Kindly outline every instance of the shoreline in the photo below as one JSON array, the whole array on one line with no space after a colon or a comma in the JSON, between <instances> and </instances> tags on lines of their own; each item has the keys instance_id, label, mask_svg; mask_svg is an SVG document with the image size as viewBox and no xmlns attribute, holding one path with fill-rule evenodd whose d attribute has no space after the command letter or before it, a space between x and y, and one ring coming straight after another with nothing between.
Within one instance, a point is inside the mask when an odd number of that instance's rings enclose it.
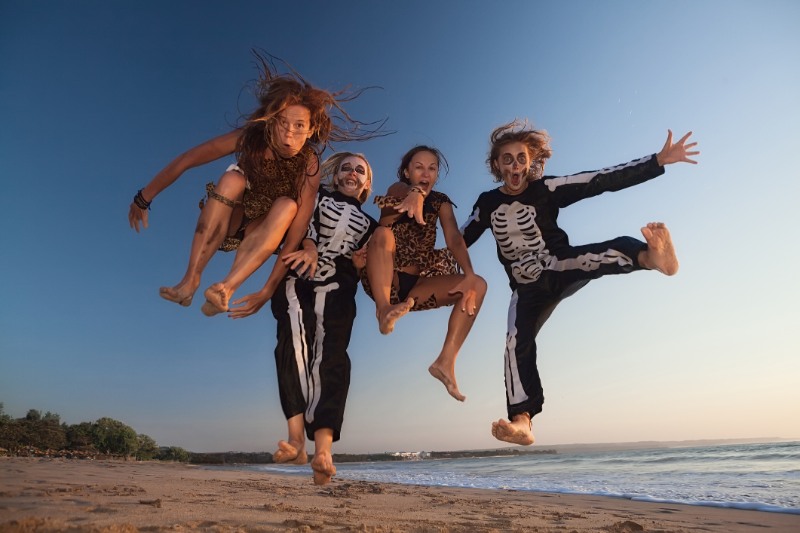
<instances>
[{"instance_id":1,"label":"shoreline","mask_svg":"<svg viewBox=\"0 0 800 533\"><path fill-rule=\"evenodd\" d=\"M489 489L455 488L393 484L337 479L327 486L314 486L309 476L217 468L170 463L102 460L83 460L1 457L0 462L0 530L6 532L203 530L208 531L322 531L413 532L568 531L587 532L600 530L613 532L642 531L707 531L733 533L752 531L787 532L800 531L800 514L633 500L620 497Z\"/></svg>"},{"instance_id":2,"label":"shoreline","mask_svg":"<svg viewBox=\"0 0 800 533\"><path fill-rule=\"evenodd\" d=\"M667 505L683 505L695 507L707 507L795 515L800 517L800 508L782 507L759 502L684 501L673 500L649 496L631 495L612 493L572 492L565 490L531 489L524 488L489 486L469 486L416 483L405 483L400 481L359 479L358 477L348 477L346 466L342 469L342 464L338 462L339 470L335 479L341 482L359 483L363 482L380 484L438 489L471 489L492 492L512 492L538 494L608 498L634 502ZM294 477L309 477L313 474L309 466L303 470L303 467L270 463L272 464L263 464L191 465L210 470L226 470L250 472L271 475ZM428 462L448 459L427 459ZM343 463L347 465L360 463Z\"/></svg>"}]
</instances>

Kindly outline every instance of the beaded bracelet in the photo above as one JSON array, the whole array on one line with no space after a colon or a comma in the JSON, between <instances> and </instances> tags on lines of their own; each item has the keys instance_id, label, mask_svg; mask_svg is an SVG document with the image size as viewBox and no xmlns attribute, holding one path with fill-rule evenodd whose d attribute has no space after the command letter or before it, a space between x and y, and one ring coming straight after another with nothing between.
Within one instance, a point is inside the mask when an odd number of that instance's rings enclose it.
<instances>
[{"instance_id":1,"label":"beaded bracelet","mask_svg":"<svg viewBox=\"0 0 800 533\"><path fill-rule=\"evenodd\" d=\"M151 205L152 201L146 201L142 194L142 189L140 189L134 197L133 201L136 206L143 210L149 210Z\"/></svg>"}]
</instances>

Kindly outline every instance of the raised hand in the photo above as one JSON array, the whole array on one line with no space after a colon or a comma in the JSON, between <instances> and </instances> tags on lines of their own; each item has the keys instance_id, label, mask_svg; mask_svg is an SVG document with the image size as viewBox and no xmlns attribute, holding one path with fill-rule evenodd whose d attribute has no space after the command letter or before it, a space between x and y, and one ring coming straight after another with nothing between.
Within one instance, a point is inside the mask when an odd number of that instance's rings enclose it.
<instances>
[{"instance_id":1,"label":"raised hand","mask_svg":"<svg viewBox=\"0 0 800 533\"><path fill-rule=\"evenodd\" d=\"M693 164L698 163L694 160L689 157L700 154L700 151L690 150L698 145L696 142L686 143L687 139L692 135L691 131L687 133L676 143L672 144L672 131L668 129L668 135L665 143L662 149L657 155L657 160L660 166L680 162L685 162Z\"/></svg>"},{"instance_id":2,"label":"raised hand","mask_svg":"<svg viewBox=\"0 0 800 533\"><path fill-rule=\"evenodd\" d=\"M415 220L418 224L426 225L423 216L424 195L418 191L410 190L407 195L400 204L394 208L400 213L404 213Z\"/></svg>"},{"instance_id":3,"label":"raised hand","mask_svg":"<svg viewBox=\"0 0 800 533\"><path fill-rule=\"evenodd\" d=\"M133 229L138 233L141 225L145 230L148 226L148 212L146 209L142 209L132 202L130 205L128 217L130 226Z\"/></svg>"}]
</instances>

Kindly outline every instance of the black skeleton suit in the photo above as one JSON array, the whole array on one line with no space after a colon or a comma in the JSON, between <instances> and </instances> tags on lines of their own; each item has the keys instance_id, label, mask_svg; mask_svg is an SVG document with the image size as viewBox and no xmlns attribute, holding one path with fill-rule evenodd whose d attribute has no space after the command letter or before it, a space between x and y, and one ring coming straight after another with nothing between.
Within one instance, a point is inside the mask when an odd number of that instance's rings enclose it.
<instances>
[{"instance_id":1,"label":"black skeleton suit","mask_svg":"<svg viewBox=\"0 0 800 533\"><path fill-rule=\"evenodd\" d=\"M277 321L277 342L275 353L280 399L283 411L287 419L304 412L306 435L313 441L315 430L322 428L334 429L333 441L339 441L350 380L350 361L347 350L356 313L355 299L359 278L352 261L352 253L365 245L377 225L374 219L362 211L360 202L343 194L320 189L306 238L315 241L318 253L318 267L313 279L302 279L293 271L281 282L271 300L272 312Z\"/></svg>"},{"instance_id":2,"label":"black skeleton suit","mask_svg":"<svg viewBox=\"0 0 800 533\"><path fill-rule=\"evenodd\" d=\"M608 191L616 191L642 183L664 173L664 167L658 165L655 154L618 166L561 177L547 176L533 182L519 195L508 195L496 189L481 193L469 218L461 229L468 247L472 244L489 228L496 241L498 258L506 270L512 292L509 308L504 362L508 418L526 412L532 417L543 409L544 394L536 362L536 337L540 329L560 301L573 294L593 279L612 274L623 274L642 269L637 258L639 252L647 247L646 243L631 237L620 237L605 242L576 246L570 245L567 234L557 224L559 209Z\"/></svg>"}]
</instances>

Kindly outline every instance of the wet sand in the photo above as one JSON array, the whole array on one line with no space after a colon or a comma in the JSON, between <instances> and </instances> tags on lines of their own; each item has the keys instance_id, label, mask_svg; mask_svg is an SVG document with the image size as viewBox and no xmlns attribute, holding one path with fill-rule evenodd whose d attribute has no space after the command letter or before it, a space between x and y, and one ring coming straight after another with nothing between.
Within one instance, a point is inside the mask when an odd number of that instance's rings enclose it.
<instances>
[{"instance_id":1,"label":"wet sand","mask_svg":"<svg viewBox=\"0 0 800 533\"><path fill-rule=\"evenodd\" d=\"M0 532L77 532L180 531L193 530L217 532L398 532L639 532L800 532L800 515L632 501L614 498L525 492L427 487L341 480L322 487L313 485L310 476L289 476L270 473L218 470L172 463L81 460L0 457Z\"/></svg>"}]
</instances>

